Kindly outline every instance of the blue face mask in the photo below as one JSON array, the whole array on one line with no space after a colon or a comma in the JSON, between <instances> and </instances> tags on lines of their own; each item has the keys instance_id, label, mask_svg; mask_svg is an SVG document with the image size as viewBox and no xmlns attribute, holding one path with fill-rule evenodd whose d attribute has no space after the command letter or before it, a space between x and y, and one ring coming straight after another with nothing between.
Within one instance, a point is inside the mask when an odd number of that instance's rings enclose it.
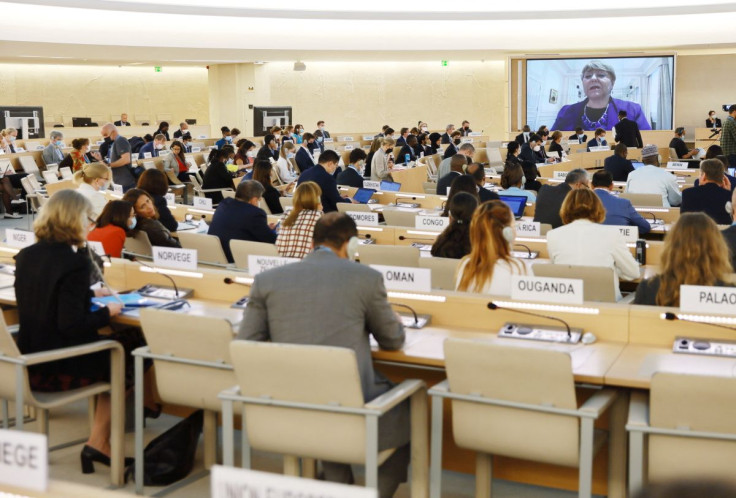
<instances>
[{"instance_id":1,"label":"blue face mask","mask_svg":"<svg viewBox=\"0 0 736 498\"><path fill-rule=\"evenodd\" d=\"M226 139L227 142L232 143L233 139L232 136L227 136Z\"/></svg>"},{"instance_id":2,"label":"blue face mask","mask_svg":"<svg viewBox=\"0 0 736 498\"><path fill-rule=\"evenodd\" d=\"M321 137L317 137L317 141L320 142L324 141L323 140L323 137L319 136Z\"/></svg>"},{"instance_id":3,"label":"blue face mask","mask_svg":"<svg viewBox=\"0 0 736 498\"><path fill-rule=\"evenodd\" d=\"M129 221L128 227L131 231L132 230L136 227L137 223L137 219L138 218L134 217Z\"/></svg>"},{"instance_id":4,"label":"blue face mask","mask_svg":"<svg viewBox=\"0 0 736 498\"><path fill-rule=\"evenodd\" d=\"M57 140L55 143L56 146L58 147L62 147L63 145L63 141L61 140Z\"/></svg>"}]
</instances>

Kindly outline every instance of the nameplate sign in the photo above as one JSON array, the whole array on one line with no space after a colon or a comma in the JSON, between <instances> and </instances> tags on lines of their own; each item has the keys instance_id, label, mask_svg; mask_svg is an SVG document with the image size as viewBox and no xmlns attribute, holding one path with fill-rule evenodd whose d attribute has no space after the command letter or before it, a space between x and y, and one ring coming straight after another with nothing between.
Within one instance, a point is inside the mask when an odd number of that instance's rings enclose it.
<instances>
[{"instance_id":1,"label":"nameplate sign","mask_svg":"<svg viewBox=\"0 0 736 498\"><path fill-rule=\"evenodd\" d=\"M511 300L547 302L561 304L583 304L583 281L580 279L573 279L527 276L513 275L511 278Z\"/></svg>"},{"instance_id":2,"label":"nameplate sign","mask_svg":"<svg viewBox=\"0 0 736 498\"><path fill-rule=\"evenodd\" d=\"M325 138L322 140L326 143L330 143L334 142L334 139L332 138Z\"/></svg>"},{"instance_id":3,"label":"nameplate sign","mask_svg":"<svg viewBox=\"0 0 736 498\"><path fill-rule=\"evenodd\" d=\"M113 190L113 192L120 194L123 194L123 186L119 184L112 184Z\"/></svg>"},{"instance_id":4,"label":"nameplate sign","mask_svg":"<svg viewBox=\"0 0 736 498\"><path fill-rule=\"evenodd\" d=\"M611 150L609 146L605 145L600 145L602 146L595 146L589 147L589 150L592 152L609 151Z\"/></svg>"},{"instance_id":5,"label":"nameplate sign","mask_svg":"<svg viewBox=\"0 0 736 498\"><path fill-rule=\"evenodd\" d=\"M681 162L671 161L667 163L667 169L681 170L685 170L688 169L688 163L686 162Z\"/></svg>"},{"instance_id":6,"label":"nameplate sign","mask_svg":"<svg viewBox=\"0 0 736 498\"><path fill-rule=\"evenodd\" d=\"M237 468L220 466L215 465L211 470L211 498L305 498L309 497L322 498L377 498L377 491L373 489L355 486L276 474Z\"/></svg>"},{"instance_id":7,"label":"nameplate sign","mask_svg":"<svg viewBox=\"0 0 736 498\"><path fill-rule=\"evenodd\" d=\"M473 143L473 138L471 137L466 137L462 139L462 143Z\"/></svg>"},{"instance_id":8,"label":"nameplate sign","mask_svg":"<svg viewBox=\"0 0 736 498\"><path fill-rule=\"evenodd\" d=\"M620 233L624 238L626 243L635 243L639 238L639 232L637 226L614 226Z\"/></svg>"},{"instance_id":9,"label":"nameplate sign","mask_svg":"<svg viewBox=\"0 0 736 498\"><path fill-rule=\"evenodd\" d=\"M201 147L193 147L191 148L192 152L193 153L197 153L201 151Z\"/></svg>"},{"instance_id":10,"label":"nameplate sign","mask_svg":"<svg viewBox=\"0 0 736 498\"><path fill-rule=\"evenodd\" d=\"M354 148L354 146L352 145L345 145L344 148L345 151L352 151Z\"/></svg>"},{"instance_id":11,"label":"nameplate sign","mask_svg":"<svg viewBox=\"0 0 736 498\"><path fill-rule=\"evenodd\" d=\"M515 224L516 232L517 236L522 236L541 237L541 222L520 221Z\"/></svg>"},{"instance_id":12,"label":"nameplate sign","mask_svg":"<svg viewBox=\"0 0 736 498\"><path fill-rule=\"evenodd\" d=\"M354 138L351 136L343 136L341 140L345 142L349 142L354 141Z\"/></svg>"},{"instance_id":13,"label":"nameplate sign","mask_svg":"<svg viewBox=\"0 0 736 498\"><path fill-rule=\"evenodd\" d=\"M379 218L378 213L357 211L347 211L346 214L354 220L357 225L372 226L379 226Z\"/></svg>"},{"instance_id":14,"label":"nameplate sign","mask_svg":"<svg viewBox=\"0 0 736 498\"><path fill-rule=\"evenodd\" d=\"M95 252L98 256L103 257L105 256L105 252L104 247L101 242L97 241L87 241L87 246Z\"/></svg>"},{"instance_id":15,"label":"nameplate sign","mask_svg":"<svg viewBox=\"0 0 736 498\"><path fill-rule=\"evenodd\" d=\"M363 184L363 188L368 189L380 190L381 182L379 181L364 181Z\"/></svg>"},{"instance_id":16,"label":"nameplate sign","mask_svg":"<svg viewBox=\"0 0 736 498\"><path fill-rule=\"evenodd\" d=\"M712 313L728 315L736 315L736 288L731 287L680 285L680 311L691 313Z\"/></svg>"},{"instance_id":17,"label":"nameplate sign","mask_svg":"<svg viewBox=\"0 0 736 498\"><path fill-rule=\"evenodd\" d=\"M165 193L165 198L168 205L174 205L175 203L175 194L173 193L167 193L166 195Z\"/></svg>"},{"instance_id":18,"label":"nameplate sign","mask_svg":"<svg viewBox=\"0 0 736 498\"><path fill-rule=\"evenodd\" d=\"M149 159L152 158L152 154L148 152L145 152L143 155L143 156L145 159Z\"/></svg>"},{"instance_id":19,"label":"nameplate sign","mask_svg":"<svg viewBox=\"0 0 736 498\"><path fill-rule=\"evenodd\" d=\"M248 258L248 273L253 276L265 271L300 261L300 258L291 258L271 256L249 255Z\"/></svg>"},{"instance_id":20,"label":"nameplate sign","mask_svg":"<svg viewBox=\"0 0 736 498\"><path fill-rule=\"evenodd\" d=\"M153 254L153 262L155 266L159 266L178 269L193 270L197 270L197 250L193 249L188 249L153 246L152 250Z\"/></svg>"},{"instance_id":21,"label":"nameplate sign","mask_svg":"<svg viewBox=\"0 0 736 498\"><path fill-rule=\"evenodd\" d=\"M206 139L207 137L207 135L205 134L201 134L203 135L198 135L198 138L201 139Z\"/></svg>"},{"instance_id":22,"label":"nameplate sign","mask_svg":"<svg viewBox=\"0 0 736 498\"><path fill-rule=\"evenodd\" d=\"M427 292L431 292L431 270L420 268L392 266L378 265L369 265L374 269L380 272L383 277L386 289L391 290L401 290Z\"/></svg>"},{"instance_id":23,"label":"nameplate sign","mask_svg":"<svg viewBox=\"0 0 736 498\"><path fill-rule=\"evenodd\" d=\"M6 243L10 246L19 248L23 248L31 245L36 242L36 238L34 233L29 231L20 230L14 229L6 229L5 232L6 239Z\"/></svg>"},{"instance_id":24,"label":"nameplate sign","mask_svg":"<svg viewBox=\"0 0 736 498\"><path fill-rule=\"evenodd\" d=\"M155 169L156 167L154 162L150 161L144 161L143 164L144 169L148 170L149 169Z\"/></svg>"},{"instance_id":25,"label":"nameplate sign","mask_svg":"<svg viewBox=\"0 0 736 498\"><path fill-rule=\"evenodd\" d=\"M365 135L361 138L365 141L371 141L375 138L371 135Z\"/></svg>"},{"instance_id":26,"label":"nameplate sign","mask_svg":"<svg viewBox=\"0 0 736 498\"><path fill-rule=\"evenodd\" d=\"M450 217L417 215L415 218L415 228L419 229L423 229L437 231L442 231L448 226L450 222L449 218Z\"/></svg>"},{"instance_id":27,"label":"nameplate sign","mask_svg":"<svg viewBox=\"0 0 736 498\"><path fill-rule=\"evenodd\" d=\"M468 136L473 137L477 137L481 136L481 132L470 132L468 135Z\"/></svg>"},{"instance_id":28,"label":"nameplate sign","mask_svg":"<svg viewBox=\"0 0 736 498\"><path fill-rule=\"evenodd\" d=\"M554 171L553 175L553 179L558 179L565 180L569 172L567 171Z\"/></svg>"},{"instance_id":29,"label":"nameplate sign","mask_svg":"<svg viewBox=\"0 0 736 498\"><path fill-rule=\"evenodd\" d=\"M212 210L212 199L205 197L194 196L193 201L193 207L197 208L202 209Z\"/></svg>"},{"instance_id":30,"label":"nameplate sign","mask_svg":"<svg viewBox=\"0 0 736 498\"><path fill-rule=\"evenodd\" d=\"M48 486L48 444L46 435L7 430L0 430L0 484L8 486L45 492Z\"/></svg>"}]
</instances>

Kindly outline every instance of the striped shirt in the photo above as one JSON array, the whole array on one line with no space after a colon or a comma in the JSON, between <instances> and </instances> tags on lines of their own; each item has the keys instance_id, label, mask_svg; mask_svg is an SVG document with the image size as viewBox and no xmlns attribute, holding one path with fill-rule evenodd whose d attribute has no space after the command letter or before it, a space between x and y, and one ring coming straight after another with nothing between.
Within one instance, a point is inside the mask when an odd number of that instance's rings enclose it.
<instances>
[{"instance_id":1,"label":"striped shirt","mask_svg":"<svg viewBox=\"0 0 736 498\"><path fill-rule=\"evenodd\" d=\"M317 221L322 215L323 211L306 210L302 210L298 215L294 223L288 227L281 225L276 242L276 247L281 257L303 258L313 249L313 240L314 228Z\"/></svg>"}]
</instances>

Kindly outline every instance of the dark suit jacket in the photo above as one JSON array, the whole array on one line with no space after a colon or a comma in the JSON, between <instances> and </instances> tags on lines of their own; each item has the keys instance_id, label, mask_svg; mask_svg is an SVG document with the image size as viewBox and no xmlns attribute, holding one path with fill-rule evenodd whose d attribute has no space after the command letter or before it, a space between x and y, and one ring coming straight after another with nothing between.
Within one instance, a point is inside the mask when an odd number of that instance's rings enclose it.
<instances>
[{"instance_id":1,"label":"dark suit jacket","mask_svg":"<svg viewBox=\"0 0 736 498\"><path fill-rule=\"evenodd\" d=\"M736 225L731 225L726 229L722 231L725 240L729 248L731 256L731 260L733 268L736 268Z\"/></svg>"},{"instance_id":2,"label":"dark suit jacket","mask_svg":"<svg viewBox=\"0 0 736 498\"><path fill-rule=\"evenodd\" d=\"M446 159L455 155L458 153L458 147L453 144L449 144L445 150L443 155L443 159Z\"/></svg>"},{"instance_id":3,"label":"dark suit jacket","mask_svg":"<svg viewBox=\"0 0 736 498\"><path fill-rule=\"evenodd\" d=\"M403 145L398 155L396 163L405 163L405 155L408 154L410 155L410 161L416 161L417 157L415 151L411 147L407 145Z\"/></svg>"},{"instance_id":4,"label":"dark suit jacket","mask_svg":"<svg viewBox=\"0 0 736 498\"><path fill-rule=\"evenodd\" d=\"M232 176L223 162L213 162L207 169L203 177L202 189L211 189L234 188ZM206 197L211 198L214 204L218 203L224 198L220 192L212 192L210 193L204 193Z\"/></svg>"},{"instance_id":5,"label":"dark suit jacket","mask_svg":"<svg viewBox=\"0 0 736 498\"><path fill-rule=\"evenodd\" d=\"M338 185L344 185L357 188L363 188L364 180L362 176L352 168L348 167L338 175L336 180Z\"/></svg>"},{"instance_id":6,"label":"dark suit jacket","mask_svg":"<svg viewBox=\"0 0 736 498\"><path fill-rule=\"evenodd\" d=\"M561 158L564 151L564 149L561 144L555 143L557 142L552 142L550 145L550 152L556 152L558 153L558 157Z\"/></svg>"},{"instance_id":7,"label":"dark suit jacket","mask_svg":"<svg viewBox=\"0 0 736 498\"><path fill-rule=\"evenodd\" d=\"M615 126L616 133L615 140L617 142L622 142L627 145L627 147L643 148L643 142L639 128L636 122L625 118L618 122Z\"/></svg>"},{"instance_id":8,"label":"dark suit jacket","mask_svg":"<svg viewBox=\"0 0 736 498\"><path fill-rule=\"evenodd\" d=\"M299 148L295 156L296 163L301 173L314 166L313 156L310 153L310 152L303 147L299 147Z\"/></svg>"},{"instance_id":9,"label":"dark suit jacket","mask_svg":"<svg viewBox=\"0 0 736 498\"><path fill-rule=\"evenodd\" d=\"M154 205L158 211L159 217L158 221L171 232L176 232L178 228L178 223L172 214L168 207L166 200L164 196L152 195L154 201Z\"/></svg>"},{"instance_id":10,"label":"dark suit jacket","mask_svg":"<svg viewBox=\"0 0 736 498\"><path fill-rule=\"evenodd\" d=\"M682 195L681 213L688 212L704 212L716 221L717 224L728 225L732 223L731 216L726 211L725 206L731 199L731 192L713 183L706 183L708 184L693 187L683 190Z\"/></svg>"},{"instance_id":11,"label":"dark suit jacket","mask_svg":"<svg viewBox=\"0 0 736 498\"><path fill-rule=\"evenodd\" d=\"M454 171L450 171L450 172L438 180L437 185L437 189L436 191L437 195L447 195L447 188L451 186L452 181L457 177L462 176L461 173Z\"/></svg>"},{"instance_id":12,"label":"dark suit jacket","mask_svg":"<svg viewBox=\"0 0 736 498\"><path fill-rule=\"evenodd\" d=\"M559 212L566 195L573 189L566 182L555 186L549 185L543 185L538 192L535 209L534 221L542 223L550 224L553 228L557 228L563 225Z\"/></svg>"},{"instance_id":13,"label":"dark suit jacket","mask_svg":"<svg viewBox=\"0 0 736 498\"><path fill-rule=\"evenodd\" d=\"M272 214L283 214L283 207L281 206L280 199L281 195L277 189L271 185L265 187L265 191L263 195L263 198Z\"/></svg>"},{"instance_id":14,"label":"dark suit jacket","mask_svg":"<svg viewBox=\"0 0 736 498\"><path fill-rule=\"evenodd\" d=\"M487 189L483 187L479 187L478 193L479 197L481 203L491 200L498 200L499 198L498 194Z\"/></svg>"},{"instance_id":15,"label":"dark suit jacket","mask_svg":"<svg viewBox=\"0 0 736 498\"><path fill-rule=\"evenodd\" d=\"M265 211L260 208L234 198L225 198L219 205L214 214L207 234L218 236L228 261L234 262L230 248L230 240L242 240L269 243L275 243L277 234L269 228Z\"/></svg>"},{"instance_id":16,"label":"dark suit jacket","mask_svg":"<svg viewBox=\"0 0 736 498\"><path fill-rule=\"evenodd\" d=\"M112 123L116 126L131 126L131 123L126 121L124 125L121 120L119 120Z\"/></svg>"},{"instance_id":17,"label":"dark suit jacket","mask_svg":"<svg viewBox=\"0 0 736 498\"><path fill-rule=\"evenodd\" d=\"M400 136L396 141L396 146L404 146L406 145L406 141L405 138Z\"/></svg>"},{"instance_id":18,"label":"dark suit jacket","mask_svg":"<svg viewBox=\"0 0 736 498\"><path fill-rule=\"evenodd\" d=\"M595 192L600 199L606 211L606 216L603 224L609 225L626 226L637 226L640 234L647 234L651 229L651 225L634 208L631 201L613 195L605 190L595 188Z\"/></svg>"},{"instance_id":19,"label":"dark suit jacket","mask_svg":"<svg viewBox=\"0 0 736 498\"><path fill-rule=\"evenodd\" d=\"M617 154L607 157L604 161L604 170L610 172L614 181L626 181L630 172L635 171L631 161L622 157Z\"/></svg>"},{"instance_id":20,"label":"dark suit jacket","mask_svg":"<svg viewBox=\"0 0 736 498\"><path fill-rule=\"evenodd\" d=\"M583 134L582 136L576 135L578 134L574 134L569 137L569 140L576 140L580 143L586 143L587 141L587 135Z\"/></svg>"},{"instance_id":21,"label":"dark suit jacket","mask_svg":"<svg viewBox=\"0 0 736 498\"><path fill-rule=\"evenodd\" d=\"M273 159L276 161L278 160L279 154L278 150L274 150L270 149L267 145L263 145L259 150L256 157L256 160L266 160Z\"/></svg>"},{"instance_id":22,"label":"dark suit jacket","mask_svg":"<svg viewBox=\"0 0 736 498\"><path fill-rule=\"evenodd\" d=\"M529 145L528 143L524 143L521 147L520 152L518 158L521 162L528 162L534 164L538 163L538 157Z\"/></svg>"},{"instance_id":23,"label":"dark suit jacket","mask_svg":"<svg viewBox=\"0 0 736 498\"><path fill-rule=\"evenodd\" d=\"M590 148L593 147L599 146L598 141L594 138L587 142L587 150L590 151ZM602 142L601 146L608 146L608 142L604 139Z\"/></svg>"},{"instance_id":24,"label":"dark suit jacket","mask_svg":"<svg viewBox=\"0 0 736 498\"><path fill-rule=\"evenodd\" d=\"M144 153L150 153L154 158L159 156L159 151L155 148L154 141L144 144L140 149L138 155L138 159L144 159Z\"/></svg>"},{"instance_id":25,"label":"dark suit jacket","mask_svg":"<svg viewBox=\"0 0 736 498\"><path fill-rule=\"evenodd\" d=\"M716 128L720 128L722 127L722 123L720 118L715 118L715 126ZM705 122L705 127L710 128L714 127L713 126L709 119L706 119Z\"/></svg>"},{"instance_id":26,"label":"dark suit jacket","mask_svg":"<svg viewBox=\"0 0 736 498\"><path fill-rule=\"evenodd\" d=\"M451 143L451 138L449 134L447 133L445 133L441 135L441 143L443 144L447 144Z\"/></svg>"},{"instance_id":27,"label":"dark suit jacket","mask_svg":"<svg viewBox=\"0 0 736 498\"><path fill-rule=\"evenodd\" d=\"M515 137L515 141L521 145L528 143L528 139L525 139L523 132L521 133ZM531 135L531 132L528 134Z\"/></svg>"},{"instance_id":28,"label":"dark suit jacket","mask_svg":"<svg viewBox=\"0 0 736 498\"><path fill-rule=\"evenodd\" d=\"M351 202L341 197L338 191L336 179L325 170L324 167L318 164L304 172L298 177L297 185L307 181L312 181L318 184L322 191L321 197L323 208L323 212L337 211L336 203Z\"/></svg>"}]
</instances>

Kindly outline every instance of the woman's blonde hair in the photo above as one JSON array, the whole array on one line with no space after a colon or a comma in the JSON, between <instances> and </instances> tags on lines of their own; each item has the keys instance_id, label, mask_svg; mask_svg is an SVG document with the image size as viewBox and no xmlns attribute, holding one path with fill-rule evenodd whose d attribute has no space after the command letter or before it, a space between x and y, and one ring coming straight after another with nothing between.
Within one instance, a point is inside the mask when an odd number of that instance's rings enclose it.
<instances>
[{"instance_id":1,"label":"woman's blonde hair","mask_svg":"<svg viewBox=\"0 0 736 498\"><path fill-rule=\"evenodd\" d=\"M300 184L294 192L293 199L293 208L289 214L282 223L284 227L289 227L293 225L301 211L306 210L318 210L321 203L321 196L322 192L320 187L316 182L308 181Z\"/></svg>"},{"instance_id":2,"label":"woman's blonde hair","mask_svg":"<svg viewBox=\"0 0 736 498\"><path fill-rule=\"evenodd\" d=\"M56 242L62 242L72 245L81 246L86 240L88 226L94 217L93 206L87 198L72 189L67 189L59 191L52 195L41 211L33 226L35 235L39 241Z\"/></svg>"},{"instance_id":3,"label":"woman's blonde hair","mask_svg":"<svg viewBox=\"0 0 736 498\"><path fill-rule=\"evenodd\" d=\"M656 304L662 306L680 306L680 285L691 285L712 286L725 281L733 270L731 265L729 249L714 220L702 212L682 213L672 229L667 233L661 258L660 286L656 298Z\"/></svg>"},{"instance_id":4,"label":"woman's blonde hair","mask_svg":"<svg viewBox=\"0 0 736 498\"><path fill-rule=\"evenodd\" d=\"M92 163L86 164L74 174L74 180L76 184L86 183L90 183L96 179L104 178L111 182L111 169L102 162L96 162Z\"/></svg>"},{"instance_id":5,"label":"woman's blonde hair","mask_svg":"<svg viewBox=\"0 0 736 498\"><path fill-rule=\"evenodd\" d=\"M280 156L282 158L287 159L287 155L289 152L293 152L296 148L296 147L292 141L285 141L281 147Z\"/></svg>"},{"instance_id":6,"label":"woman's blonde hair","mask_svg":"<svg viewBox=\"0 0 736 498\"><path fill-rule=\"evenodd\" d=\"M513 227L514 217L509 207L500 200L491 200L481 204L475 212L470 223L469 230L471 253L463 259L467 259L457 290L475 292L482 292L487 282L492 281L495 264L500 260L506 261L510 266L515 266L521 273L525 273L525 267L511 256L511 246L503 234L504 227Z\"/></svg>"},{"instance_id":7,"label":"woman's blonde hair","mask_svg":"<svg viewBox=\"0 0 736 498\"><path fill-rule=\"evenodd\" d=\"M569 191L564 200L560 210L560 214L563 224L568 224L579 219L587 219L596 223L601 223L605 220L606 212L604 207L597 194L588 188L580 188Z\"/></svg>"}]
</instances>

